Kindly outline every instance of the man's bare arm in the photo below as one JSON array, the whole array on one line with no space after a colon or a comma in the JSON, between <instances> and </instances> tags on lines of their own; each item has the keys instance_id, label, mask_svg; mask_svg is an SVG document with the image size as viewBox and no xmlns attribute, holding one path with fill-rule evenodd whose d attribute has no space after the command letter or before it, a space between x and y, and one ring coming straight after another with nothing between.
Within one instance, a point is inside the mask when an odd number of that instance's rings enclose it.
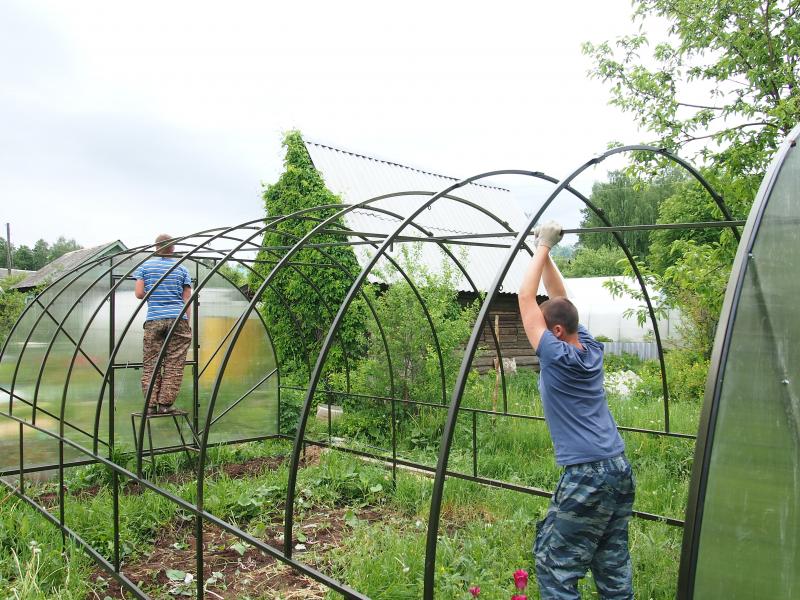
<instances>
[{"instance_id":1,"label":"man's bare arm","mask_svg":"<svg viewBox=\"0 0 800 600\"><path fill-rule=\"evenodd\" d=\"M137 299L143 299L145 295L145 284L143 279L137 279L135 282L134 294Z\"/></svg>"},{"instance_id":2,"label":"man's bare arm","mask_svg":"<svg viewBox=\"0 0 800 600\"><path fill-rule=\"evenodd\" d=\"M536 297L545 264L549 259L549 248L545 246L538 246L523 278L518 295L518 300L523 326L527 337L534 349L538 349L539 343L543 334L547 329L546 323L543 314L536 301Z\"/></svg>"},{"instance_id":3,"label":"man's bare arm","mask_svg":"<svg viewBox=\"0 0 800 600\"><path fill-rule=\"evenodd\" d=\"M543 275L543 281L547 294L550 298L559 297L568 297L562 276L551 256L548 255L548 259L544 266Z\"/></svg>"}]
</instances>

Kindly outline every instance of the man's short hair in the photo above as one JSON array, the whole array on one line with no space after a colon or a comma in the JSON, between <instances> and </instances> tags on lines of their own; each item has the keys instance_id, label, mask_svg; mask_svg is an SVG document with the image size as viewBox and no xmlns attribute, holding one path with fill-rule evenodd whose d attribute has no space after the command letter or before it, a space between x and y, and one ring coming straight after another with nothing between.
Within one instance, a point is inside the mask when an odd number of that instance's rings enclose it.
<instances>
[{"instance_id":1,"label":"man's short hair","mask_svg":"<svg viewBox=\"0 0 800 600\"><path fill-rule=\"evenodd\" d=\"M579 317L577 309L571 301L565 297L552 298L541 304L541 309L548 329L552 330L555 325L562 325L568 334L573 334L577 332Z\"/></svg>"},{"instance_id":2,"label":"man's short hair","mask_svg":"<svg viewBox=\"0 0 800 600\"><path fill-rule=\"evenodd\" d=\"M157 236L155 241L156 245L156 254L161 255L171 255L174 251L174 243L168 241L173 239L173 236L166 234L161 234Z\"/></svg>"}]
</instances>

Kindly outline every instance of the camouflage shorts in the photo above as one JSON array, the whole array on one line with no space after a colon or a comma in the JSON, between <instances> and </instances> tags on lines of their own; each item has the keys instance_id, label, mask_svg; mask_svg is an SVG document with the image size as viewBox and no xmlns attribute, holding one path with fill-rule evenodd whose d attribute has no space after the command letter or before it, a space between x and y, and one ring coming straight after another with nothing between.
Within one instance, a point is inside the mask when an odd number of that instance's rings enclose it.
<instances>
[{"instance_id":1,"label":"camouflage shorts","mask_svg":"<svg viewBox=\"0 0 800 600\"><path fill-rule=\"evenodd\" d=\"M603 599L628 600L633 598L632 583L632 568L628 545L628 522L632 513L635 489L635 479L630 465L624 455L608 459L566 467L555 491L545 518L538 523L533 551L536 563L536 573L540 596L544 600L580 600L576 584L591 569L599 595Z\"/></svg>"},{"instance_id":2,"label":"camouflage shorts","mask_svg":"<svg viewBox=\"0 0 800 600\"><path fill-rule=\"evenodd\" d=\"M141 383L143 392L146 396L152 379L154 379L152 390L148 404L153 405L159 404L168 406L173 404L180 390L183 377L187 351L192 343L192 332L187 320L183 319L177 324L173 333L168 342L164 358L157 373L155 370L157 359L164 345L167 334L174 323L174 319L148 320L144 323L143 345L143 366Z\"/></svg>"}]
</instances>

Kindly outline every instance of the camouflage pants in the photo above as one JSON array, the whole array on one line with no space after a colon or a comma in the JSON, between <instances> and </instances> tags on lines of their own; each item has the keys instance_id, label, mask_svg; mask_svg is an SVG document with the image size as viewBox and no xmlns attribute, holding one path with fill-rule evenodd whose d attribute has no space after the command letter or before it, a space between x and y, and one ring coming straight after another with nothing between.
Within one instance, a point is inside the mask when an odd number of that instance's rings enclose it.
<instances>
[{"instance_id":1,"label":"camouflage pants","mask_svg":"<svg viewBox=\"0 0 800 600\"><path fill-rule=\"evenodd\" d=\"M166 337L175 319L147 320L144 325L143 346L143 368L141 381L143 393L147 394L151 379L155 378L148 405L172 405L179 393L182 381L187 351L192 341L192 332L187 319L181 319L167 344L166 352L159 371L155 372L157 359L165 342Z\"/></svg>"},{"instance_id":2,"label":"camouflage pants","mask_svg":"<svg viewBox=\"0 0 800 600\"><path fill-rule=\"evenodd\" d=\"M576 583L591 569L599 595L602 599L627 600L633 599L632 582L632 567L628 547L628 522L631 515L635 489L635 480L630 465L624 455L609 459L566 467L555 491L545 518L538 523L533 551L536 563L536 574L541 600L580 600Z\"/></svg>"}]
</instances>

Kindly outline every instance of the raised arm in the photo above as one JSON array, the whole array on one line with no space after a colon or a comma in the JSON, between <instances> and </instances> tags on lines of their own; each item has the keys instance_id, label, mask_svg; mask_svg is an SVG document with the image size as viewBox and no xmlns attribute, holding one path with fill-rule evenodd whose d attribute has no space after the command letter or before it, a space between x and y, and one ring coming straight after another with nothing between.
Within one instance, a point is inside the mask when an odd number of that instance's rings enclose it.
<instances>
[{"instance_id":1,"label":"raised arm","mask_svg":"<svg viewBox=\"0 0 800 600\"><path fill-rule=\"evenodd\" d=\"M536 250L523 278L518 294L518 299L521 318L526 335L534 350L538 349L539 343L543 334L547 328L543 314L536 301L536 297L545 264L549 260L549 250L547 246L539 245Z\"/></svg>"},{"instance_id":2,"label":"raised arm","mask_svg":"<svg viewBox=\"0 0 800 600\"><path fill-rule=\"evenodd\" d=\"M553 220L538 227L536 231L537 241L536 250L523 279L518 295L518 299L523 326L530 342L534 349L538 349L541 338L547 327L543 314L536 301L536 297L540 282L544 279L544 283L549 295L554 296L558 295L567 296L561 276L551 259L549 253L551 247L558 243L562 236L562 227Z\"/></svg>"},{"instance_id":3,"label":"raised arm","mask_svg":"<svg viewBox=\"0 0 800 600\"><path fill-rule=\"evenodd\" d=\"M548 258L544 266L543 275L543 281L547 294L550 298L559 297L566 297L567 293L562 276L551 256L548 253Z\"/></svg>"}]
</instances>

